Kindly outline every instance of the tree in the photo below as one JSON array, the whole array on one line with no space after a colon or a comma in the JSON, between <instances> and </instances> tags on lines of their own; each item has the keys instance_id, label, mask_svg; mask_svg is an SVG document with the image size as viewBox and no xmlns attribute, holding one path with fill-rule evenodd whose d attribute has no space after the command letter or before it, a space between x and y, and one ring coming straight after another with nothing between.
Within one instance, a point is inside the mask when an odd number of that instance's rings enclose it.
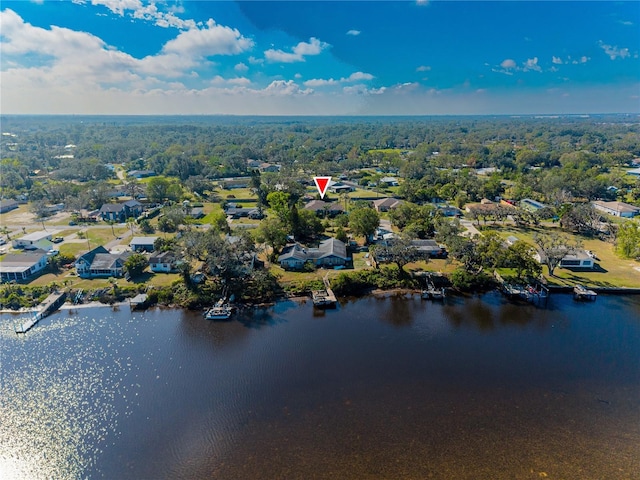
<instances>
[{"instance_id":1,"label":"tree","mask_svg":"<svg viewBox=\"0 0 640 480\"><path fill-rule=\"evenodd\" d=\"M411 244L411 240L406 235L400 235L389 241L375 245L371 248L378 262L391 262L397 264L399 271L399 276L402 277L406 275L406 273L403 268L406 264L414 261L418 259L418 250Z\"/></svg>"},{"instance_id":2,"label":"tree","mask_svg":"<svg viewBox=\"0 0 640 480\"><path fill-rule=\"evenodd\" d=\"M283 224L289 226L290 204L289 206L290 198L290 194L280 191L275 191L267 194L267 201L275 213Z\"/></svg>"},{"instance_id":3,"label":"tree","mask_svg":"<svg viewBox=\"0 0 640 480\"><path fill-rule=\"evenodd\" d=\"M579 241L571 242L567 237L554 232L550 234L534 234L533 239L544 257L544 263L547 264L550 276L554 276L554 271L561 261L567 254L574 253L579 246Z\"/></svg>"},{"instance_id":4,"label":"tree","mask_svg":"<svg viewBox=\"0 0 640 480\"><path fill-rule=\"evenodd\" d=\"M616 250L618 254L625 258L633 258L637 259L640 258L640 221L634 220L628 220L619 227L616 240Z\"/></svg>"},{"instance_id":5,"label":"tree","mask_svg":"<svg viewBox=\"0 0 640 480\"><path fill-rule=\"evenodd\" d=\"M349 214L349 226L351 230L355 235L364 236L366 243L369 243L369 239L378 227L380 222L380 218L378 212L372 208L368 207L362 207L354 210Z\"/></svg>"},{"instance_id":6,"label":"tree","mask_svg":"<svg viewBox=\"0 0 640 480\"><path fill-rule=\"evenodd\" d=\"M534 258L535 250L533 247L525 242L518 240L506 250L505 267L516 269L516 275L518 278L529 277L535 278L539 276L542 270L542 267L538 261Z\"/></svg>"},{"instance_id":7,"label":"tree","mask_svg":"<svg viewBox=\"0 0 640 480\"><path fill-rule=\"evenodd\" d=\"M142 254L134 253L126 259L124 265L124 269L127 274L132 278L139 276L144 271L148 264L148 261L146 256Z\"/></svg>"},{"instance_id":8,"label":"tree","mask_svg":"<svg viewBox=\"0 0 640 480\"><path fill-rule=\"evenodd\" d=\"M272 261L276 259L277 254L286 243L287 231L280 219L271 217L273 218L268 218L262 221L256 231L256 241L267 244L272 250L268 257Z\"/></svg>"},{"instance_id":9,"label":"tree","mask_svg":"<svg viewBox=\"0 0 640 480\"><path fill-rule=\"evenodd\" d=\"M336 231L335 238L340 241L346 244L348 241L348 237L343 227L339 226Z\"/></svg>"}]
</instances>

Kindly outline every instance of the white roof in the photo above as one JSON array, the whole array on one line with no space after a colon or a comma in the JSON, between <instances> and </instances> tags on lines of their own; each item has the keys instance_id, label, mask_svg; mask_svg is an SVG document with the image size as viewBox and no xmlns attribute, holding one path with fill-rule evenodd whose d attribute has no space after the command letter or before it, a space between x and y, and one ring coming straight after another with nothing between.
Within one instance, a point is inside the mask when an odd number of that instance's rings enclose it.
<instances>
[{"instance_id":1,"label":"white roof","mask_svg":"<svg viewBox=\"0 0 640 480\"><path fill-rule=\"evenodd\" d=\"M33 232L26 235L18 239L19 240L32 241L38 241L52 236L52 233L47 231L42 230L42 231Z\"/></svg>"},{"instance_id":2,"label":"white roof","mask_svg":"<svg viewBox=\"0 0 640 480\"><path fill-rule=\"evenodd\" d=\"M130 240L130 245L153 245L158 238L157 236L152 236L148 237L133 237L131 241Z\"/></svg>"}]
</instances>

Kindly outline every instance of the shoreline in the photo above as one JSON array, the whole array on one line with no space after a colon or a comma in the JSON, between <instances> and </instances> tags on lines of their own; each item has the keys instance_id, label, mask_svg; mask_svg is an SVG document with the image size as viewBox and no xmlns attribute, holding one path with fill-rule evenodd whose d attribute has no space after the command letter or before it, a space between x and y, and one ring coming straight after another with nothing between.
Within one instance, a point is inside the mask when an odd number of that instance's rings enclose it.
<instances>
[{"instance_id":1,"label":"shoreline","mask_svg":"<svg viewBox=\"0 0 640 480\"><path fill-rule=\"evenodd\" d=\"M340 298L357 299L372 296L376 298L397 296L418 295L421 293L421 289L401 288L381 289L377 288L360 295L352 295ZM128 300L110 304L97 301L92 301L87 303L75 304L64 303L58 310L78 310L92 308L121 308L130 305ZM298 303L303 303L311 300L310 296L302 295L286 296L286 295L267 302L240 304L236 305L236 308L255 308L271 306L280 301L292 301ZM624 287L588 287L597 293L615 295L640 295L640 288ZM22 308L17 310L5 309L0 309L0 314L9 314L13 315L28 314L32 313L35 309ZM550 292L566 294L573 292L573 287L567 286L548 286ZM148 307L169 308L185 309L195 311L186 307L174 304L155 304ZM495 290L465 292L453 290L451 295L485 294Z\"/></svg>"}]
</instances>

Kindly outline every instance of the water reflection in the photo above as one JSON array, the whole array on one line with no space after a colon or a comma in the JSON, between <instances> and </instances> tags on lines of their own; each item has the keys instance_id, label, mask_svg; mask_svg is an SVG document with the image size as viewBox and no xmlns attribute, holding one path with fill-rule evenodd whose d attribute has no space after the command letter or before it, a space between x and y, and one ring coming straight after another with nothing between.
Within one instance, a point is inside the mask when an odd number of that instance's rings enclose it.
<instances>
[{"instance_id":1,"label":"water reflection","mask_svg":"<svg viewBox=\"0 0 640 480\"><path fill-rule=\"evenodd\" d=\"M206 321L200 313L157 309L142 313L105 309L83 310L71 317L66 311L48 318L24 338L14 335L10 318L0 321L0 479L9 478L369 478L438 478L447 479L506 478L570 478L589 469L581 478L637 478L640 440L640 368L637 357L640 350L640 298L603 297L588 305L573 302L570 296L553 296L550 310L507 302L500 296L481 297L449 297L444 304L422 300L417 296L389 296L346 302L317 320L311 303L283 302L269 308L241 311L229 322Z\"/></svg>"}]
</instances>

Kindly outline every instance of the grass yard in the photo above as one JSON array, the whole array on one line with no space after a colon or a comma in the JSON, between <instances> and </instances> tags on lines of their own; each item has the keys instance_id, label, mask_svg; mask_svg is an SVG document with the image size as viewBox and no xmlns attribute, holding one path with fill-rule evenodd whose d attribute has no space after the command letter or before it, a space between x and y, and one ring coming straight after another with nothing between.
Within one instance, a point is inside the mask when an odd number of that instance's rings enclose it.
<instances>
[{"instance_id":1,"label":"grass yard","mask_svg":"<svg viewBox=\"0 0 640 480\"><path fill-rule=\"evenodd\" d=\"M629 259L624 259L617 256L613 245L598 239L590 238L563 232L558 227L549 225L530 228L517 227L513 225L493 225L483 228L482 232L495 231L505 238L511 235L534 246L533 237L534 233L548 233L556 231L573 239L580 239L584 249L593 251L598 259L595 263L596 267L592 270L559 268L554 271L555 277L549 277L547 266L543 266L543 272L551 285L572 286L578 283L593 287L617 287L640 288L640 262Z\"/></svg>"},{"instance_id":2,"label":"grass yard","mask_svg":"<svg viewBox=\"0 0 640 480\"><path fill-rule=\"evenodd\" d=\"M81 288L87 290L93 290L103 288L107 288L112 286L108 278L92 279L83 279L73 274L73 269L69 271L65 270L58 273L47 273L42 275L27 284L31 286L40 286L49 284L55 282L66 287L76 289ZM123 278L116 279L118 287L132 287L141 284L155 286L169 286L176 280L180 278L180 274L169 274L146 272L136 279L129 281Z\"/></svg>"}]
</instances>

